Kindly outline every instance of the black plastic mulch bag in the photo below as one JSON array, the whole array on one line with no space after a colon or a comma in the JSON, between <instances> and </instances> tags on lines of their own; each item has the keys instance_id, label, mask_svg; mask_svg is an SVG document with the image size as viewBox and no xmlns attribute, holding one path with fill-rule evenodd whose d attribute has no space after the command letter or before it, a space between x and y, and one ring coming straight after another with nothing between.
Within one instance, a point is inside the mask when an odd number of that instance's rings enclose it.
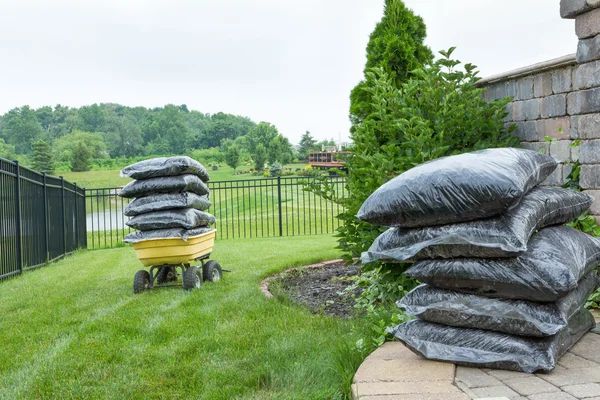
<instances>
[{"instance_id":1,"label":"black plastic mulch bag","mask_svg":"<svg viewBox=\"0 0 600 400\"><path fill-rule=\"evenodd\" d=\"M471 367L504 369L532 373L536 371L544 371L548 372L555 368L558 358L579 340L584 334L595 326L594 318L589 311L582 309L571 318L567 326L559 331L556 335L540 338L517 336L483 330L464 328L450 327L416 319L402 324L393 329L392 333L412 351L429 359L453 362L457 364Z\"/></svg>"},{"instance_id":2,"label":"black plastic mulch bag","mask_svg":"<svg viewBox=\"0 0 600 400\"><path fill-rule=\"evenodd\" d=\"M160 177L133 181L124 186L119 193L119 196L127 198L141 197L154 194L165 193L174 193L186 191L192 192L200 196L205 195L209 195L210 191L205 183L196 175L184 175L164 177Z\"/></svg>"},{"instance_id":3,"label":"black plastic mulch bag","mask_svg":"<svg viewBox=\"0 0 600 400\"><path fill-rule=\"evenodd\" d=\"M527 250L528 239L537 230L546 226L561 224L574 220L592 205L593 197L583 193L561 188L537 187L530 191L518 206L502 215L495 218L447 225L412 229L391 228L379 236L368 250L362 254L362 262L366 263L381 259L388 261L401 261L431 258L480 257L482 258L513 257Z\"/></svg>"},{"instance_id":4,"label":"black plastic mulch bag","mask_svg":"<svg viewBox=\"0 0 600 400\"><path fill-rule=\"evenodd\" d=\"M215 217L208 213L191 208L187 209L182 209L159 211L139 215L132 218L125 223L129 226L140 231L148 231L160 229L177 228L192 229L198 227L208 227L216 222Z\"/></svg>"},{"instance_id":5,"label":"black plastic mulch bag","mask_svg":"<svg viewBox=\"0 0 600 400\"><path fill-rule=\"evenodd\" d=\"M156 177L173 176L188 174L196 175L205 182L209 181L209 175L205 167L197 161L187 156L175 156L166 158L155 158L139 162L126 167L120 173L121 177L130 177L137 180L152 178Z\"/></svg>"},{"instance_id":6,"label":"black plastic mulch bag","mask_svg":"<svg viewBox=\"0 0 600 400\"><path fill-rule=\"evenodd\" d=\"M127 235L123 240L126 243L135 243L147 240L156 239L181 239L187 242L188 238L207 233L215 229L203 227L201 228L195 228L190 230L178 228L154 230L145 232L139 231L133 232Z\"/></svg>"},{"instance_id":7,"label":"black plastic mulch bag","mask_svg":"<svg viewBox=\"0 0 600 400\"><path fill-rule=\"evenodd\" d=\"M406 227L418 227L439 225L486 218L499 214L517 205L529 190L546 179L558 165L554 158L531 150L507 148L484 150L436 159L413 168L386 183L379 188L364 202L357 215L359 219L376 225Z\"/></svg>"},{"instance_id":8,"label":"black plastic mulch bag","mask_svg":"<svg viewBox=\"0 0 600 400\"><path fill-rule=\"evenodd\" d=\"M579 280L600 265L600 240L580 231L564 226L545 228L531 238L527 252L516 258L490 259L468 258L425 260L417 262L404 273L410 277L436 287L491 297L547 302L559 300L575 289Z\"/></svg>"},{"instance_id":9,"label":"black plastic mulch bag","mask_svg":"<svg viewBox=\"0 0 600 400\"><path fill-rule=\"evenodd\" d=\"M427 285L420 285L409 293L396 304L404 309L409 316L415 316L426 321L449 326L488 330L507 333L513 335L541 337L553 335L565 327L571 317L583 308L589 295L598 287L599 280L595 272L591 272L579 282L577 289L559 301L552 303L542 303L520 300L496 299L437 288Z\"/></svg>"},{"instance_id":10,"label":"black plastic mulch bag","mask_svg":"<svg viewBox=\"0 0 600 400\"><path fill-rule=\"evenodd\" d=\"M124 216L134 216L150 212L170 209L189 208L194 208L203 211L209 208L211 204L206 195L200 196L191 192L183 192L181 193L167 193L152 195L141 197L135 199L127 205L123 212Z\"/></svg>"}]
</instances>

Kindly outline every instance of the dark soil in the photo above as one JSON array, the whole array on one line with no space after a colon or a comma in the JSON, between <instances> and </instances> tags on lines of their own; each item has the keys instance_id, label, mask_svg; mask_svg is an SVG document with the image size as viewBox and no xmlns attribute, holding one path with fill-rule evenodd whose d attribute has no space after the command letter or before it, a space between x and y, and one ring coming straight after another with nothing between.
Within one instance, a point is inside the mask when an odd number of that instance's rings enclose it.
<instances>
[{"instance_id":1,"label":"dark soil","mask_svg":"<svg viewBox=\"0 0 600 400\"><path fill-rule=\"evenodd\" d=\"M355 312L354 306L355 302L352 296L358 294L357 289L351 293L344 291L354 282L351 278L358 275L361 266L347 265L341 263L315 268L301 268L288 271L283 276L271 283L277 282L277 287L281 289L282 294L293 302L307 306L313 313L322 313L326 315L348 318L352 316Z\"/></svg>"}]
</instances>

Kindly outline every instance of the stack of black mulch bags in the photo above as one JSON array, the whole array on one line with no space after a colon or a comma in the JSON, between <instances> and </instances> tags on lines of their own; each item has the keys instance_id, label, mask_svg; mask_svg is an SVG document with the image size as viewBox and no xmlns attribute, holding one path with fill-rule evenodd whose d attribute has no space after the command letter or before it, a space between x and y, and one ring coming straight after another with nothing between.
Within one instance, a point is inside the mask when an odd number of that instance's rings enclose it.
<instances>
[{"instance_id":1,"label":"stack of black mulch bags","mask_svg":"<svg viewBox=\"0 0 600 400\"><path fill-rule=\"evenodd\" d=\"M138 230L126 236L124 242L133 243L148 239L163 238L180 238L185 239L210 231L210 225L215 223L215 217L204 211L210 207L209 196L210 192L206 184L210 178L205 168L198 162L188 157L180 156L165 158L155 158L139 162L124 168L121 172L121 177L130 177L136 180L126 185L119 193L120 197L135 198L124 210L124 215L132 217L126 224L131 227Z\"/></svg>"},{"instance_id":2,"label":"stack of black mulch bags","mask_svg":"<svg viewBox=\"0 0 600 400\"><path fill-rule=\"evenodd\" d=\"M431 359L450 361L460 365L505 369L528 372L553 370L558 358L594 326L594 318L584 307L586 300L599 284L595 269L600 263L600 240L562 224L573 220L590 207L593 199L585 194L561 188L537 187L558 165L553 158L536 152L520 149L490 149L435 160L412 169L383 185L366 200L358 214L361 220L392 227L377 238L369 250L362 255L364 264L376 260L415 263L406 271L407 275L423 283L397 303L409 315L417 318L393 328L393 334L413 351Z\"/></svg>"}]
</instances>

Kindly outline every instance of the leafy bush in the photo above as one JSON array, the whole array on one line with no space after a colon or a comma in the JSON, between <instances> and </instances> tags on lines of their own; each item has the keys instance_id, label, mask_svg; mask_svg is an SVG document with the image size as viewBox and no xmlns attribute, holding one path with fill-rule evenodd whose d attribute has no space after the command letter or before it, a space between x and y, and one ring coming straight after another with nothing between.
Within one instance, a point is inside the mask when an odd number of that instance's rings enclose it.
<instances>
[{"instance_id":1,"label":"leafy bush","mask_svg":"<svg viewBox=\"0 0 600 400\"><path fill-rule=\"evenodd\" d=\"M443 56L432 64L414 71L412 79L398 87L389 74L377 67L368 73L374 86L364 89L370 92L373 112L360 124L352 135L354 145L346 162L347 169L346 190L349 195L342 197L326 179L310 184L308 189L327 199L335 201L344 206L345 211L337 217L343 222L337 233L339 246L348 260L361 255L386 228L362 222L355 217L359 209L369 195L386 182L413 167L436 158L492 147L519 146L518 138L512 136L513 126L505 128L503 120L507 115L506 106L510 98L488 102L483 99L483 89L474 86L478 79L475 65L466 64L463 69L458 69L460 62L451 58L454 48L439 53ZM393 307L393 300L397 300L417 284L413 281L400 275L406 269L401 265L374 263L363 268L363 279L356 284L364 286L365 290L358 300L359 307L370 309L380 305Z\"/></svg>"}]
</instances>

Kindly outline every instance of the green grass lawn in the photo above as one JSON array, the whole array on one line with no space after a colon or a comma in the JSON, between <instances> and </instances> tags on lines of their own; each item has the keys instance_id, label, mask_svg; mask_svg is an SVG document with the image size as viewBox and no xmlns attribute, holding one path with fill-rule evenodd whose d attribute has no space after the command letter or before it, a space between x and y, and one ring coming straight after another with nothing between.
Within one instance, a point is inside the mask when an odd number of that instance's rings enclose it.
<instances>
[{"instance_id":1,"label":"green grass lawn","mask_svg":"<svg viewBox=\"0 0 600 400\"><path fill-rule=\"evenodd\" d=\"M338 257L333 236L320 236L218 241L212 256L233 273L226 273L223 281L215 284L206 283L201 289L187 292L180 288L165 288L132 295L133 274L142 267L131 248L79 252L63 261L2 283L0 302L2 345L0 349L0 398L110 398L133 399L159 398L180 399L309 399L347 398L351 379L361 360L361 355L349 349L358 337L350 333L353 326L360 328L361 319L343 320L311 314L304 308L265 298L258 286L263 277L287 268Z\"/></svg>"},{"instance_id":2,"label":"green grass lawn","mask_svg":"<svg viewBox=\"0 0 600 400\"><path fill-rule=\"evenodd\" d=\"M84 172L57 172L56 175L62 175L67 181L76 182L79 186L87 189L94 188L106 188L123 186L128 183L132 179L120 177L120 169L114 170L96 170ZM208 170L212 181L218 181L241 180L262 178L264 176L254 176L247 174L234 175L233 169L227 165L223 165L216 171ZM294 170L297 168L303 168L308 164L289 164L284 167ZM241 166L237 170L247 170L252 167Z\"/></svg>"}]
</instances>

